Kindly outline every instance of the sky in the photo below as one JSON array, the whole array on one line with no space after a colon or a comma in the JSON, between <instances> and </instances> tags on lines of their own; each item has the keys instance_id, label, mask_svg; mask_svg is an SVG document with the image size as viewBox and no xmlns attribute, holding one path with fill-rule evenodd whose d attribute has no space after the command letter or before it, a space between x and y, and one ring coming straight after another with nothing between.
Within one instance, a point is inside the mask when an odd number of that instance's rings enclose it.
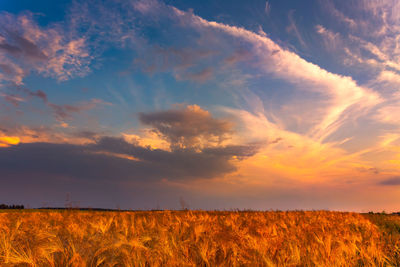
<instances>
[{"instance_id":1,"label":"sky","mask_svg":"<svg viewBox=\"0 0 400 267\"><path fill-rule=\"evenodd\" d=\"M400 211L400 2L393 0L306 0L302 1L260 0L245 1L233 0L196 1L178 0L108 0L98 1L2 0L0 8L0 203L22 204L27 207L66 206L132 209L202 209L309 210L320 209L363 212Z\"/></svg>"}]
</instances>

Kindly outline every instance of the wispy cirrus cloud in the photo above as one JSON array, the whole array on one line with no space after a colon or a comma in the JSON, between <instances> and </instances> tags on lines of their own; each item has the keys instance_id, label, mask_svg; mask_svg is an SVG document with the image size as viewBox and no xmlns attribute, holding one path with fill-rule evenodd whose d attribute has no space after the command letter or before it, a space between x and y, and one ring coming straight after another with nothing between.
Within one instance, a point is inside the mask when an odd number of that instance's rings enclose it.
<instances>
[{"instance_id":1,"label":"wispy cirrus cloud","mask_svg":"<svg viewBox=\"0 0 400 267\"><path fill-rule=\"evenodd\" d=\"M100 106L112 106L112 103L101 100L102 99L93 98L87 101L82 101L78 103L68 104L57 104L49 101L47 94L41 90L33 91L26 87L22 86L11 86L11 91L16 93L0 93L0 97L1 97L6 101L12 104L13 106L18 107L20 103L27 102L33 98L40 99L43 104L50 108L55 119L60 122L64 122L67 120L71 120L74 114L81 114L85 111L93 109Z\"/></svg>"},{"instance_id":2,"label":"wispy cirrus cloud","mask_svg":"<svg viewBox=\"0 0 400 267\"><path fill-rule=\"evenodd\" d=\"M376 93L369 89L358 85L352 78L335 74L325 70L318 66L303 59L296 54L281 47L269 38L239 27L231 26L220 23L205 20L193 14L184 12L172 7L173 12L179 19L183 19L190 25L195 28L220 31L231 36L247 41L251 48L250 52L257 55L259 70L285 80L297 86L300 85L302 90L308 90L319 93L323 96L328 97L327 101L328 105L320 122L310 130L310 135L314 138L322 140L334 132L342 123L344 113L356 108L356 112L352 112L352 116L360 116L361 110L370 108L378 104L381 100L380 96Z\"/></svg>"},{"instance_id":3,"label":"wispy cirrus cloud","mask_svg":"<svg viewBox=\"0 0 400 267\"><path fill-rule=\"evenodd\" d=\"M177 80L189 80L202 83L213 78L214 74L214 69L210 67L199 68L199 65L203 62L209 60L219 52L211 49L198 49L191 47L179 47L181 48L173 47L163 48L159 46L155 45L147 48L141 48L146 50L144 53L134 60L134 65L144 71L153 74L157 72L171 72Z\"/></svg>"},{"instance_id":4,"label":"wispy cirrus cloud","mask_svg":"<svg viewBox=\"0 0 400 267\"><path fill-rule=\"evenodd\" d=\"M297 90L303 90L313 93L317 93L320 102L324 101L324 107L320 106L314 114L319 114L314 123L308 131L308 135L317 140L322 141L339 129L345 121L365 115L367 111L382 101L380 95L369 88L360 85L349 76L344 76L330 72L302 58L295 53L281 46L268 37L248 30L244 28L206 20L190 12L185 12L174 7L165 5L161 3L157 3L157 8L141 10L142 13L153 12L158 12L157 20L165 17L169 19L175 18L180 27L196 30L202 36L206 36L214 42L219 49L231 46L231 40L239 40L246 45L246 51L251 55L244 58L252 58L251 67L257 72L275 77L294 85ZM226 56L226 59L232 58L232 54ZM227 65L234 63L226 60ZM158 8L159 5L164 5L162 9Z\"/></svg>"},{"instance_id":5,"label":"wispy cirrus cloud","mask_svg":"<svg viewBox=\"0 0 400 267\"><path fill-rule=\"evenodd\" d=\"M400 57L400 51L397 44L398 40L398 34L400 30L400 18L395 11L399 9L400 5L397 1L387 0L382 1L350 1L347 12L351 17L343 15L344 13L336 7L334 1L321 1L324 11L333 17L338 18L347 27L338 28L334 30L327 30L324 25L317 25L318 33L323 35L328 40L335 36L341 36L341 47L337 47L336 54L339 54L345 51L344 59L345 63L356 67L368 67L377 77L383 71L394 71L398 72L400 70L398 60Z\"/></svg>"},{"instance_id":6,"label":"wispy cirrus cloud","mask_svg":"<svg viewBox=\"0 0 400 267\"><path fill-rule=\"evenodd\" d=\"M248 142L252 141L262 145L256 154L245 162L240 163L241 175L245 177L250 177L247 182L261 183L267 185L293 180L314 183L324 182L339 183L351 176L354 182L360 177L371 175L362 171L368 169L375 168L374 162L364 160L357 154L350 153L342 148L337 147L337 143L322 143L309 137L283 129L278 125L272 122L262 113L258 113L254 114L244 110L228 109L224 110L241 121L243 134L238 134ZM281 177L281 181L272 177ZM262 179L267 176L272 179Z\"/></svg>"},{"instance_id":7,"label":"wispy cirrus cloud","mask_svg":"<svg viewBox=\"0 0 400 267\"><path fill-rule=\"evenodd\" d=\"M335 33L321 25L316 25L315 28L318 34L319 33L324 39L324 44L327 49L333 51L339 48L339 47L342 42L340 34L336 32L337 33Z\"/></svg>"},{"instance_id":8,"label":"wispy cirrus cloud","mask_svg":"<svg viewBox=\"0 0 400 267\"><path fill-rule=\"evenodd\" d=\"M290 34L294 35L302 46L307 48L307 44L306 44L302 35L296 24L294 17L295 10L290 10L288 15L288 19L290 24L286 27L286 31Z\"/></svg>"},{"instance_id":9,"label":"wispy cirrus cloud","mask_svg":"<svg viewBox=\"0 0 400 267\"><path fill-rule=\"evenodd\" d=\"M25 102L25 99L20 96L14 94L10 94L0 93L0 96L4 98L6 101L10 103L16 107L22 102Z\"/></svg>"},{"instance_id":10,"label":"wispy cirrus cloud","mask_svg":"<svg viewBox=\"0 0 400 267\"><path fill-rule=\"evenodd\" d=\"M271 5L268 0L267 2L266 0L265 5L265 6L264 10L265 14L269 15L271 11Z\"/></svg>"}]
</instances>

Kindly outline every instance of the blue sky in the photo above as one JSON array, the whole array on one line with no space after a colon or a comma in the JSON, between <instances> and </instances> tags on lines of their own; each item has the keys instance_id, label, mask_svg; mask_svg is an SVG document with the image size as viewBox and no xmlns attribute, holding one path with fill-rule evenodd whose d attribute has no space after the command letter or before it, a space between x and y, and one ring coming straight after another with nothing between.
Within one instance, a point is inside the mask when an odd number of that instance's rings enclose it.
<instances>
[{"instance_id":1,"label":"blue sky","mask_svg":"<svg viewBox=\"0 0 400 267\"><path fill-rule=\"evenodd\" d=\"M194 208L213 209L237 208L272 209L327 209L360 211L377 210L395 210L399 203L400 165L399 144L400 58L399 33L400 29L399 4L395 1L156 1L107 1L1 1L0 6L0 174L2 185L0 202L29 204L33 206L62 205L67 194L82 206L137 208L178 208L181 196Z\"/></svg>"}]
</instances>

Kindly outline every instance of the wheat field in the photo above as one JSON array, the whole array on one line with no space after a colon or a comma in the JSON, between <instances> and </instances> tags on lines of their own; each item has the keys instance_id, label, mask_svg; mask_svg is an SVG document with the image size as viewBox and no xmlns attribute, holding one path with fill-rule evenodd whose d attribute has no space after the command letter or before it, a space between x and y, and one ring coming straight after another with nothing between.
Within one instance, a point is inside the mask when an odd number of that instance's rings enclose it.
<instances>
[{"instance_id":1,"label":"wheat field","mask_svg":"<svg viewBox=\"0 0 400 267\"><path fill-rule=\"evenodd\" d=\"M321 211L262 212L228 211L161 211L105 212L67 210L62 211L6 211L0 212L0 266L398 266L399 240L396 220L397 216L379 218L375 215Z\"/></svg>"}]
</instances>

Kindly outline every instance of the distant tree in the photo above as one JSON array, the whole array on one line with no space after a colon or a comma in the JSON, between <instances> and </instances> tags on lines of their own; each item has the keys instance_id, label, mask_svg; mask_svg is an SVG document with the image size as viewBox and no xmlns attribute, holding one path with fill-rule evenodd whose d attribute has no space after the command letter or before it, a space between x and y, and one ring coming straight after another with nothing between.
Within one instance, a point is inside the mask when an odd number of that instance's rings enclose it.
<instances>
[{"instance_id":1,"label":"distant tree","mask_svg":"<svg viewBox=\"0 0 400 267\"><path fill-rule=\"evenodd\" d=\"M14 205L0 204L0 209L24 209L24 205Z\"/></svg>"}]
</instances>

